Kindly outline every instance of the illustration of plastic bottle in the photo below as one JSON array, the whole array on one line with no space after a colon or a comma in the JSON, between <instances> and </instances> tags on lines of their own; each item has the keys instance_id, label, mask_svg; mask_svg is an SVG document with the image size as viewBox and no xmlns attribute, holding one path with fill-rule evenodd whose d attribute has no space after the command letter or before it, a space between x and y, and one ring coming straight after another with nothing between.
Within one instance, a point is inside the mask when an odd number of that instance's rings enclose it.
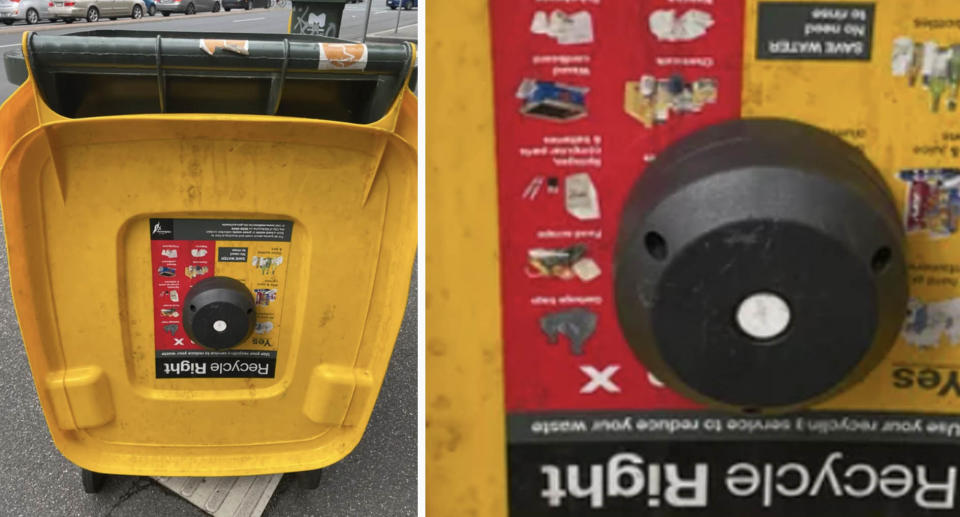
<instances>
[{"instance_id":1,"label":"illustration of plastic bottle","mask_svg":"<svg viewBox=\"0 0 960 517\"><path fill-rule=\"evenodd\" d=\"M955 45L952 49L952 55L948 67L948 73L950 88L950 94L948 102L948 109L952 112L957 110L958 98L960 98L960 45Z\"/></svg>"},{"instance_id":2,"label":"illustration of plastic bottle","mask_svg":"<svg viewBox=\"0 0 960 517\"><path fill-rule=\"evenodd\" d=\"M931 109L933 113L939 112L940 105L943 94L946 90L947 86L947 81L946 77L940 76L934 76L930 78L929 87L932 97L932 102Z\"/></svg>"},{"instance_id":3,"label":"illustration of plastic bottle","mask_svg":"<svg viewBox=\"0 0 960 517\"><path fill-rule=\"evenodd\" d=\"M953 53L951 48L941 48L937 49L932 76L930 77L929 86L932 97L932 112L937 113L940 109L941 101L943 94L947 92L949 71Z\"/></svg>"},{"instance_id":4,"label":"illustration of plastic bottle","mask_svg":"<svg viewBox=\"0 0 960 517\"><path fill-rule=\"evenodd\" d=\"M924 43L916 43L914 46L911 62L908 74L909 74L908 81L911 87L915 86L921 73L924 56Z\"/></svg>"}]
</instances>

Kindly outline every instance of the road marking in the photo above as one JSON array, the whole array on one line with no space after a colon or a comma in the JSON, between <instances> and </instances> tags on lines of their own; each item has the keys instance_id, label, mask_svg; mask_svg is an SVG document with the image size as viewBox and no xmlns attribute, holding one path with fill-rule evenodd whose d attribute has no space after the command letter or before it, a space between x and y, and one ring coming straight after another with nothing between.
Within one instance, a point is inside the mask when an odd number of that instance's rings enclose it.
<instances>
[{"instance_id":1,"label":"road marking","mask_svg":"<svg viewBox=\"0 0 960 517\"><path fill-rule=\"evenodd\" d=\"M244 22L253 21L263 20L266 18L264 17L259 17L257 18L241 19L231 21L234 23Z\"/></svg>"},{"instance_id":2,"label":"road marking","mask_svg":"<svg viewBox=\"0 0 960 517\"><path fill-rule=\"evenodd\" d=\"M385 30L372 33L369 33L368 36L377 36L383 34L389 33L393 33L395 29L389 29ZM398 31L406 28L413 27L417 25L417 23L411 23L413 24L403 25L396 29L398 30Z\"/></svg>"},{"instance_id":3,"label":"road marking","mask_svg":"<svg viewBox=\"0 0 960 517\"><path fill-rule=\"evenodd\" d=\"M386 14L393 15L395 18L399 14L404 15L411 14L416 16L417 10L388 10L386 11L376 11L371 14L373 15L382 14Z\"/></svg>"}]
</instances>

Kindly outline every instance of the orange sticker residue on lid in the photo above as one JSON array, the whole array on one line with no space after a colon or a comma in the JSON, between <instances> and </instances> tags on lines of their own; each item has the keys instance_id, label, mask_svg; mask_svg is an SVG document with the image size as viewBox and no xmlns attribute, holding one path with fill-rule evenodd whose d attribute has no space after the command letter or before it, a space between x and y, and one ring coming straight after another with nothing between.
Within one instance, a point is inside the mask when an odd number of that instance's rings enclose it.
<instances>
[{"instance_id":1,"label":"orange sticker residue on lid","mask_svg":"<svg viewBox=\"0 0 960 517\"><path fill-rule=\"evenodd\" d=\"M205 51L208 55L213 55L219 47L231 52L242 55L249 55L249 44L248 40L205 39L201 39L199 44L201 49Z\"/></svg>"},{"instance_id":2,"label":"orange sticker residue on lid","mask_svg":"<svg viewBox=\"0 0 960 517\"><path fill-rule=\"evenodd\" d=\"M368 50L366 44L319 43L319 63L318 68L321 70L364 70L366 66L368 58Z\"/></svg>"}]
</instances>

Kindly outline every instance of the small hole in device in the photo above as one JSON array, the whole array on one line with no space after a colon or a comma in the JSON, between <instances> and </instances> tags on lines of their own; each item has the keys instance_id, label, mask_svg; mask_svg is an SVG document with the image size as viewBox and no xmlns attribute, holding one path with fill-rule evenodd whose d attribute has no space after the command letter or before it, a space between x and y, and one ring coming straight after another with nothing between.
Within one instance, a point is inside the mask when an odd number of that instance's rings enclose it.
<instances>
[{"instance_id":1,"label":"small hole in device","mask_svg":"<svg viewBox=\"0 0 960 517\"><path fill-rule=\"evenodd\" d=\"M882 247L874 253L871 263L872 270L877 274L882 273L888 266L892 257L892 253L889 247Z\"/></svg>"},{"instance_id":2,"label":"small hole in device","mask_svg":"<svg viewBox=\"0 0 960 517\"><path fill-rule=\"evenodd\" d=\"M667 257L668 251L667 244L664 238L658 232L650 232L646 234L644 241L646 249L650 256L659 261L663 260Z\"/></svg>"},{"instance_id":3,"label":"small hole in device","mask_svg":"<svg viewBox=\"0 0 960 517\"><path fill-rule=\"evenodd\" d=\"M190 311L195 312L196 310L196 309L195 305L190 305L189 307Z\"/></svg>"}]
</instances>

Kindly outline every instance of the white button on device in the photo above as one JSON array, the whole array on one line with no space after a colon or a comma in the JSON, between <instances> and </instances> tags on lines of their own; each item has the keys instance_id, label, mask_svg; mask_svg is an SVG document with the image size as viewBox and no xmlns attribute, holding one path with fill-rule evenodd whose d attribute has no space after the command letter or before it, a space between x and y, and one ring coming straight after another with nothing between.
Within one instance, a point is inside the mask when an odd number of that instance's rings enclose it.
<instances>
[{"instance_id":1,"label":"white button on device","mask_svg":"<svg viewBox=\"0 0 960 517\"><path fill-rule=\"evenodd\" d=\"M736 321L741 331L749 336L758 340L770 340L782 334L790 324L791 314L789 306L783 298L770 292L761 292L749 296L740 303L736 313Z\"/></svg>"},{"instance_id":2,"label":"white button on device","mask_svg":"<svg viewBox=\"0 0 960 517\"><path fill-rule=\"evenodd\" d=\"M213 327L215 331L219 332L223 332L227 327L227 325L225 321L221 320L218 320L213 323Z\"/></svg>"}]
</instances>

